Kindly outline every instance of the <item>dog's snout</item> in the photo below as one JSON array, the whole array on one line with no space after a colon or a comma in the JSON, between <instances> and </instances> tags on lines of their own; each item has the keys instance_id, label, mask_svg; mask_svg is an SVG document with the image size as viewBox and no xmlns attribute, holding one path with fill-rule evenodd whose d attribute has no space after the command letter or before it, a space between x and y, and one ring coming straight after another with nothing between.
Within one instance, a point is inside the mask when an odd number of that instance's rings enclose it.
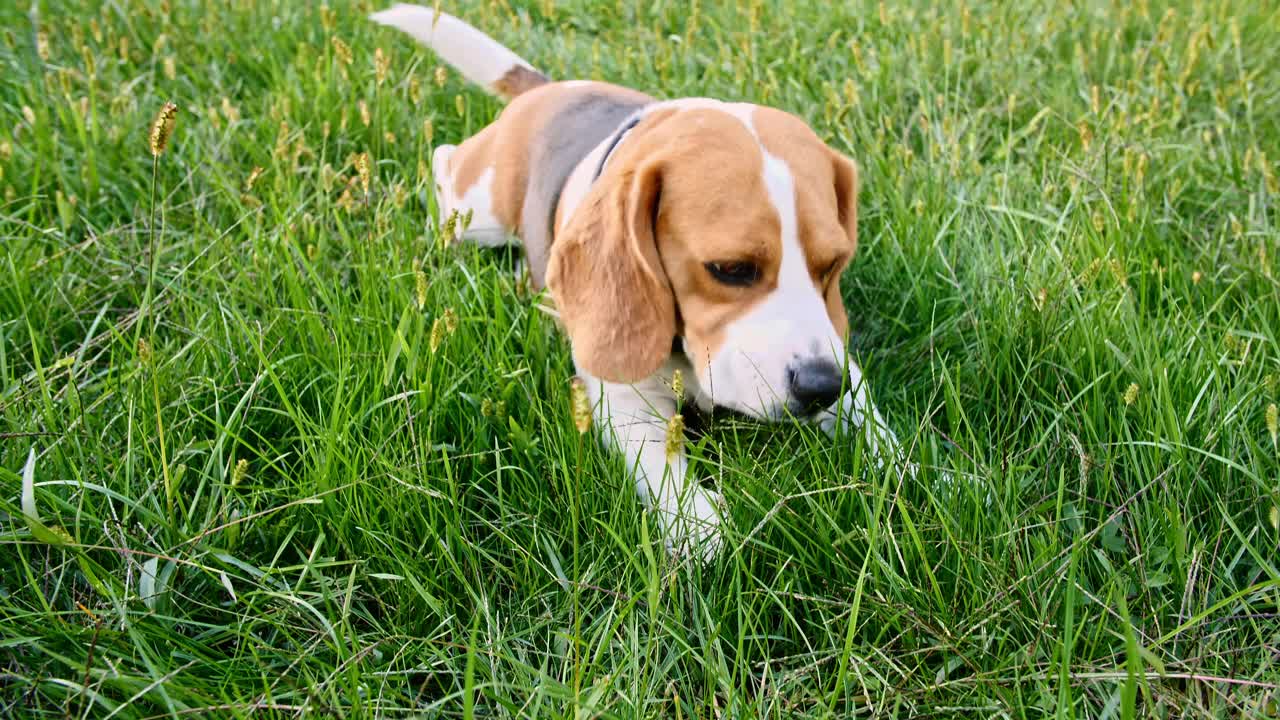
<instances>
[{"instance_id":1,"label":"dog's snout","mask_svg":"<svg viewBox=\"0 0 1280 720\"><path fill-rule=\"evenodd\" d=\"M816 412L833 404L839 397L842 386L842 374L838 365L828 359L798 361L794 363L788 369L789 393L805 414Z\"/></svg>"}]
</instances>

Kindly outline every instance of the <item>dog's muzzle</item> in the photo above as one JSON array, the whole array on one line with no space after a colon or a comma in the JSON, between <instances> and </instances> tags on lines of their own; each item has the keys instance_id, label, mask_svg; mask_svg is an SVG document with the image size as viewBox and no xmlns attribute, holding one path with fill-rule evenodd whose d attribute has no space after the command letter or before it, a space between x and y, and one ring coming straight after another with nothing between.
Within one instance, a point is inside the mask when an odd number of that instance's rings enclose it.
<instances>
[{"instance_id":1,"label":"dog's muzzle","mask_svg":"<svg viewBox=\"0 0 1280 720\"><path fill-rule=\"evenodd\" d=\"M809 416L829 407L840 397L843 378L841 368L832 361L827 359L798 360L787 368L788 393L793 404L802 415Z\"/></svg>"}]
</instances>

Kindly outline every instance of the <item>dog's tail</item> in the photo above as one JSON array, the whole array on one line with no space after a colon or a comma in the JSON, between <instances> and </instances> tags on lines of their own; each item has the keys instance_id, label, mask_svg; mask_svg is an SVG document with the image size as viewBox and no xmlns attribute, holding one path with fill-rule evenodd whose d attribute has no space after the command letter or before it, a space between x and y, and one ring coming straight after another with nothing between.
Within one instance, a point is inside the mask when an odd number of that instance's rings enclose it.
<instances>
[{"instance_id":1,"label":"dog's tail","mask_svg":"<svg viewBox=\"0 0 1280 720\"><path fill-rule=\"evenodd\" d=\"M523 93L550 82L548 78L519 56L479 30L454 16L417 5L397 4L388 9L371 15L371 19L381 24L397 28L429 47L467 79L481 86L497 97L510 100Z\"/></svg>"}]
</instances>

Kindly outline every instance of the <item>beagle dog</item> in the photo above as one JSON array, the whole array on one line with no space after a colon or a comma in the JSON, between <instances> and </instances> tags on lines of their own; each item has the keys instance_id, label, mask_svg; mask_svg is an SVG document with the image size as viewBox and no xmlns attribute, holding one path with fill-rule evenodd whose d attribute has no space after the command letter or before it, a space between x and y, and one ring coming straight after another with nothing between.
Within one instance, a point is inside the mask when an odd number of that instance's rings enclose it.
<instances>
[{"instance_id":1,"label":"beagle dog","mask_svg":"<svg viewBox=\"0 0 1280 720\"><path fill-rule=\"evenodd\" d=\"M458 18L418 6L400 4L371 16L374 21L400 29L430 48L468 79L509 103L496 121L458 145L440 145L433 153L433 171L441 217L471 216L462 239L492 247L519 237L534 288L550 290L606 444L622 451L642 500L659 513L670 549L711 556L719 546L720 496L687 477L687 458L678 443L667 443L668 425L684 399L705 410L719 405L768 422L800 417L841 438L859 430L879 462L898 455L898 442L874 406L859 369L845 351L848 323L838 281L857 249L857 176L854 162L828 147L800 118L774 108L700 98L659 100L638 91L603 82L553 82L513 52Z\"/></svg>"}]
</instances>

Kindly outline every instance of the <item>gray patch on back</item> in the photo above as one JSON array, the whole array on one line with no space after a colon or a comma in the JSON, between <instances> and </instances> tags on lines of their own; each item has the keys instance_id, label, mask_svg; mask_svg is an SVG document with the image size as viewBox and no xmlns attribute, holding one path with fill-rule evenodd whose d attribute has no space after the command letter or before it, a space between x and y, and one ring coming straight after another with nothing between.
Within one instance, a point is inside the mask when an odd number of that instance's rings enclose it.
<instances>
[{"instance_id":1,"label":"gray patch on back","mask_svg":"<svg viewBox=\"0 0 1280 720\"><path fill-rule=\"evenodd\" d=\"M571 101L551 117L536 137L530 157L528 186L521 218L521 239L524 246L532 280L537 288L545 287L545 276L551 243L553 239L555 214L562 191L572 171L595 147L615 133L628 118L649 102L621 99L612 95L589 93Z\"/></svg>"}]
</instances>

